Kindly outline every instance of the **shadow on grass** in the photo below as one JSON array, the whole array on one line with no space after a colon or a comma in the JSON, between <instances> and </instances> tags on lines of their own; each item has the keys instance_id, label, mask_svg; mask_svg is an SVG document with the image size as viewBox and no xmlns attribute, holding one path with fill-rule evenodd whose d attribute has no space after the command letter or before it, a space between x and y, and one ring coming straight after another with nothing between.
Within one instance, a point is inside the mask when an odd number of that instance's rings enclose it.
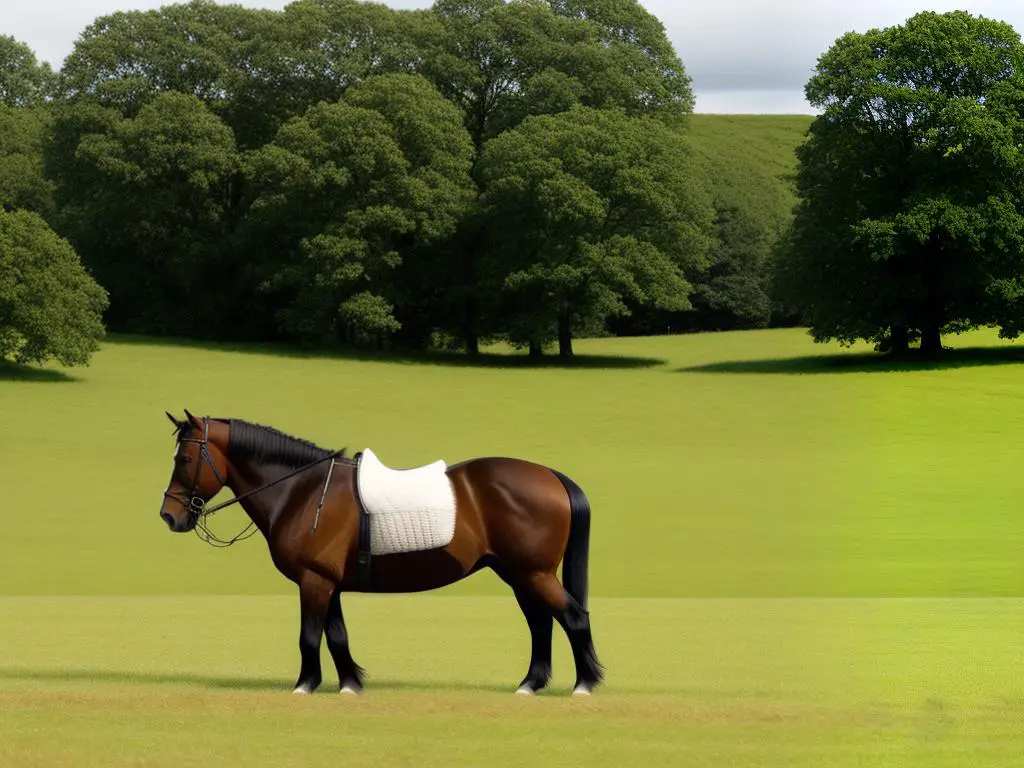
<instances>
[{"instance_id":1,"label":"shadow on grass","mask_svg":"<svg viewBox=\"0 0 1024 768\"><path fill-rule=\"evenodd\" d=\"M51 683L74 682L138 685L175 685L196 686L217 690L251 691L275 693L290 693L294 682L293 678L245 677L220 676L185 673L136 672L109 670L81 670L0 668L0 680L47 682ZM472 692L512 694L519 684L512 680L507 686L455 680L447 681L430 681L379 679L367 674L366 692L383 691L434 693L441 692ZM620 694L677 695L681 690L667 687L627 687L615 686L614 691ZM538 694L539 697L564 698L571 694L572 686L553 684ZM337 695L337 682L327 674L316 695Z\"/></svg>"},{"instance_id":2,"label":"shadow on grass","mask_svg":"<svg viewBox=\"0 0 1024 768\"><path fill-rule=\"evenodd\" d=\"M10 680L52 682L77 682L143 685L176 685L197 686L211 689L245 691L282 692L291 692L294 682L292 678L246 677L220 676L183 673L139 672L109 670L17 669L0 669L0 680ZM402 681L383 679L374 679L368 676L366 682L367 689L398 691L470 691L503 693L514 689L514 687L455 681L446 682ZM336 682L327 675L317 693L336 693Z\"/></svg>"},{"instance_id":3,"label":"shadow on grass","mask_svg":"<svg viewBox=\"0 0 1024 768\"><path fill-rule=\"evenodd\" d=\"M80 380L61 371L24 365L17 365L0 360L0 381L37 382L55 383L60 382L75 382Z\"/></svg>"},{"instance_id":4,"label":"shadow on grass","mask_svg":"<svg viewBox=\"0 0 1024 768\"><path fill-rule=\"evenodd\" d=\"M750 360L724 361L680 368L675 372L688 373L771 374L802 375L856 373L889 373L945 370L974 367L1004 365L1024 363L1024 346L948 349L934 356L921 356L915 353L905 357L896 357L874 352Z\"/></svg>"},{"instance_id":5,"label":"shadow on grass","mask_svg":"<svg viewBox=\"0 0 1024 768\"><path fill-rule=\"evenodd\" d=\"M518 369L622 369L648 368L663 365L666 361L660 358L604 355L577 355L563 360L556 355L546 355L537 361L524 354L481 353L474 357L458 352L431 351L419 352L395 351L379 351L350 348L327 349L264 343L200 341L187 339L118 335L111 334L106 341L110 344L178 348L272 356L295 359L343 360L413 365L427 365L469 368Z\"/></svg>"}]
</instances>

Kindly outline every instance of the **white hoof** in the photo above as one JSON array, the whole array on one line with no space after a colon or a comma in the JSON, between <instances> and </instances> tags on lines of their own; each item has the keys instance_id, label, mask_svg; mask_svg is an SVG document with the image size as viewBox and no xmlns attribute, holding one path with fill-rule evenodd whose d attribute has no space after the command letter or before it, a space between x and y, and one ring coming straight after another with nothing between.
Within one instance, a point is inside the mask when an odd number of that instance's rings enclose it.
<instances>
[{"instance_id":1,"label":"white hoof","mask_svg":"<svg viewBox=\"0 0 1024 768\"><path fill-rule=\"evenodd\" d=\"M348 685L346 685L340 689L340 694L344 695L348 695L357 696L362 692Z\"/></svg>"},{"instance_id":2,"label":"white hoof","mask_svg":"<svg viewBox=\"0 0 1024 768\"><path fill-rule=\"evenodd\" d=\"M307 695L311 694L310 686L304 684L297 687L293 690L293 694Z\"/></svg>"},{"instance_id":3,"label":"white hoof","mask_svg":"<svg viewBox=\"0 0 1024 768\"><path fill-rule=\"evenodd\" d=\"M589 686L583 685L578 685L573 691L572 696L577 697L577 696L581 697L590 696L591 694L591 690Z\"/></svg>"},{"instance_id":4,"label":"white hoof","mask_svg":"<svg viewBox=\"0 0 1024 768\"><path fill-rule=\"evenodd\" d=\"M528 686L522 686L514 693L521 696L534 696L536 695L534 690Z\"/></svg>"}]
</instances>

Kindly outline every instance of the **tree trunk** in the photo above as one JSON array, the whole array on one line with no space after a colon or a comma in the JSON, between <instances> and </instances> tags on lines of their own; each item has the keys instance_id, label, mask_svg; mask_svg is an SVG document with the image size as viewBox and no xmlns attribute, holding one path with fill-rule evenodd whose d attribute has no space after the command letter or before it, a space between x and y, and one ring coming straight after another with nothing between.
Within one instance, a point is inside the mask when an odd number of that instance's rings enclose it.
<instances>
[{"instance_id":1,"label":"tree trunk","mask_svg":"<svg viewBox=\"0 0 1024 768\"><path fill-rule=\"evenodd\" d=\"M890 353L895 356L905 356L909 351L909 333L906 326L894 326L891 327L889 343Z\"/></svg>"},{"instance_id":2,"label":"tree trunk","mask_svg":"<svg viewBox=\"0 0 1024 768\"><path fill-rule=\"evenodd\" d=\"M562 358L568 358L573 357L571 325L570 318L568 313L560 313L558 319L558 333L559 355Z\"/></svg>"},{"instance_id":3,"label":"tree trunk","mask_svg":"<svg viewBox=\"0 0 1024 768\"><path fill-rule=\"evenodd\" d=\"M923 354L935 354L942 350L941 334L938 324L931 324L921 329L921 340L920 349Z\"/></svg>"},{"instance_id":4,"label":"tree trunk","mask_svg":"<svg viewBox=\"0 0 1024 768\"><path fill-rule=\"evenodd\" d=\"M531 340L529 343L529 358L534 359L540 359L543 354L543 348L541 343L535 340Z\"/></svg>"},{"instance_id":5,"label":"tree trunk","mask_svg":"<svg viewBox=\"0 0 1024 768\"><path fill-rule=\"evenodd\" d=\"M471 357L475 357L479 355L479 336L477 332L477 308L475 297L472 295L466 298L463 308L464 312L463 323L463 338L467 355Z\"/></svg>"}]
</instances>

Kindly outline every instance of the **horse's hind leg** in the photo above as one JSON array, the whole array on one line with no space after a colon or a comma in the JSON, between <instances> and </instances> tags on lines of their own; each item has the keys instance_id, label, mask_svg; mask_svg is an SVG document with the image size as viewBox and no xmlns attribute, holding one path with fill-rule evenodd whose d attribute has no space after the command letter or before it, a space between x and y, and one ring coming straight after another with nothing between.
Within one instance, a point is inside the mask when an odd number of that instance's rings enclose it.
<instances>
[{"instance_id":1,"label":"horse's hind leg","mask_svg":"<svg viewBox=\"0 0 1024 768\"><path fill-rule=\"evenodd\" d=\"M549 683L552 672L552 644L553 616L547 606L529 588L517 583L499 568L495 568L495 572L512 588L518 603L528 624L531 635L531 655L528 671L516 692L522 695L531 695L545 688Z\"/></svg>"},{"instance_id":2,"label":"horse's hind leg","mask_svg":"<svg viewBox=\"0 0 1024 768\"><path fill-rule=\"evenodd\" d=\"M340 692L355 694L362 692L363 687L364 671L354 660L351 654L348 637L340 601L340 590L335 590L328 607L325 629L327 644L338 673Z\"/></svg>"},{"instance_id":3,"label":"horse's hind leg","mask_svg":"<svg viewBox=\"0 0 1024 768\"><path fill-rule=\"evenodd\" d=\"M560 583L554 573L546 572L536 572L527 579L531 589L547 608L566 633L573 653L577 676L573 691L574 695L588 695L601 682L603 675L601 666L597 658L593 643L589 613Z\"/></svg>"}]
</instances>

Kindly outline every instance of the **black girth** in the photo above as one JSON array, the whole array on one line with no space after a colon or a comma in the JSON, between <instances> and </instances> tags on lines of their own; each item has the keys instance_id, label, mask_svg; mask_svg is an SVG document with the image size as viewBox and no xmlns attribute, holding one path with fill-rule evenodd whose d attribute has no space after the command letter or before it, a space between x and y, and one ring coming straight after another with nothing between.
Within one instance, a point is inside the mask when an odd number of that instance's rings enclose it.
<instances>
[{"instance_id":1,"label":"black girth","mask_svg":"<svg viewBox=\"0 0 1024 768\"><path fill-rule=\"evenodd\" d=\"M358 510L357 579L358 587L361 592L372 592L371 533L370 529L371 521L361 497L359 486L359 470L362 459L362 452L358 452L354 457L356 464L353 484Z\"/></svg>"}]
</instances>

